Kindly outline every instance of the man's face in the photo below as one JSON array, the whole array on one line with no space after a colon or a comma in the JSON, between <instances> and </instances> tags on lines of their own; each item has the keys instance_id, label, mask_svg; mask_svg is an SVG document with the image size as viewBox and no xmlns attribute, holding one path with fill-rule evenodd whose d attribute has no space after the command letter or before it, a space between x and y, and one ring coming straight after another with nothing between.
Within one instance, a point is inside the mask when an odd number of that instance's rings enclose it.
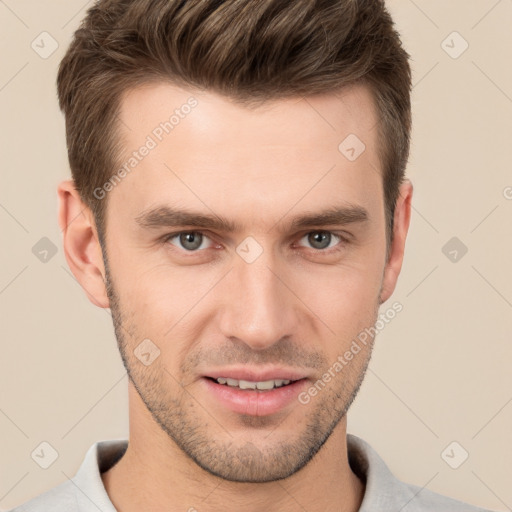
<instances>
[{"instance_id":1,"label":"man's face","mask_svg":"<svg viewBox=\"0 0 512 512\"><path fill-rule=\"evenodd\" d=\"M383 191L377 149L376 115L370 93L360 86L322 97L274 101L252 111L211 93L193 93L163 83L133 90L123 99L121 116L126 162L143 144L150 148L128 175L109 192L106 240L110 305L121 353L133 384L155 421L153 428L162 430L203 469L229 480L268 481L289 476L308 463L343 418L361 383L372 351L370 342L306 404L299 400L348 349L358 334L376 321L385 264L386 242ZM273 389L242 389L224 384L225 378L233 385L242 380L268 387L276 384L289 384ZM293 221L343 209L345 216L299 223ZM170 211L211 217L213 222L196 224ZM159 124L168 120L179 109L167 134ZM232 226L220 226L221 218Z\"/></svg>"}]
</instances>

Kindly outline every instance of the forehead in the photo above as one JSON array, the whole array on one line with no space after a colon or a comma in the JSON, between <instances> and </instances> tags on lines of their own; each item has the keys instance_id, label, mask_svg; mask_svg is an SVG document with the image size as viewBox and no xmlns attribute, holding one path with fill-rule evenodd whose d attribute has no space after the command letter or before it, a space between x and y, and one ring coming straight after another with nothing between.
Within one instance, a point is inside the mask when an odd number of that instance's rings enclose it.
<instances>
[{"instance_id":1,"label":"forehead","mask_svg":"<svg viewBox=\"0 0 512 512\"><path fill-rule=\"evenodd\" d=\"M124 149L119 167L124 166L126 178L110 193L117 208L125 209L125 213L136 214L155 204L172 203L219 211L229 204L230 212L223 216L236 215L237 210L250 207L262 214L270 203L281 205L281 214L299 200L306 209L322 202L334 202L336 197L354 204L366 201L381 190L380 166L377 150L377 116L372 95L366 87L358 85L329 94L269 101L257 107L248 108L215 93L182 88L166 83L152 83L128 91L122 98L120 113L120 134Z\"/></svg>"},{"instance_id":2,"label":"forehead","mask_svg":"<svg viewBox=\"0 0 512 512\"><path fill-rule=\"evenodd\" d=\"M312 96L302 96L266 101L256 106L247 105L214 92L195 89L185 89L169 83L153 82L125 91L121 98L120 117L121 123L120 130L128 142L137 143L132 136L140 132L151 134L158 139L161 134L159 128L167 122L172 125L173 135L179 134L178 126L183 123L195 130L198 134L215 131L219 139L235 130L240 137L250 132L251 140L263 141L266 137L274 142L277 131L280 142L285 142L287 134L289 139L309 139L314 131L329 143L330 135L337 139L349 128L365 139L372 132L377 120L374 98L369 88L361 84L346 87L331 93L319 94ZM287 128L286 132L280 131L283 126Z\"/></svg>"}]
</instances>

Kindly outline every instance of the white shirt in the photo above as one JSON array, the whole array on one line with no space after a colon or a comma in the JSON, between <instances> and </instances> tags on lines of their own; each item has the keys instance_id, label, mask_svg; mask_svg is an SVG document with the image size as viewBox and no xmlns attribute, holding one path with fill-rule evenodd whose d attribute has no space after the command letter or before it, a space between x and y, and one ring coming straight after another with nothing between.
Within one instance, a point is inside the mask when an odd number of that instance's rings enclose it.
<instances>
[{"instance_id":1,"label":"white shirt","mask_svg":"<svg viewBox=\"0 0 512 512\"><path fill-rule=\"evenodd\" d=\"M414 485L405 483L397 479L377 453L366 441L352 434L347 434L347 445L349 462L352 469L366 485L364 496L359 512L491 512L462 502ZM98 441L89 448L83 461L74 477L15 508L10 512L116 512L103 485L101 474L118 462L125 452L128 445L128 439Z\"/></svg>"}]
</instances>

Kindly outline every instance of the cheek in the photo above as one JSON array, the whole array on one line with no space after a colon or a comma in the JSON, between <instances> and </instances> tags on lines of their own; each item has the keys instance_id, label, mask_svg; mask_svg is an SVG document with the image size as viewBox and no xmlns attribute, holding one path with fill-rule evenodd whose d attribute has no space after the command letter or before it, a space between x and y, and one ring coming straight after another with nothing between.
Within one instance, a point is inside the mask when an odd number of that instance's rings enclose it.
<instances>
[{"instance_id":1,"label":"cheek","mask_svg":"<svg viewBox=\"0 0 512 512\"><path fill-rule=\"evenodd\" d=\"M152 266L148 269L148 264L135 267L125 268L122 281L118 286L122 304L129 320L148 332L145 335L154 337L163 341L171 335L170 330L176 332L187 324L187 319L192 318L195 310L199 310L202 298L206 295L215 283L215 274L209 269L196 267L180 268L165 263Z\"/></svg>"},{"instance_id":2,"label":"cheek","mask_svg":"<svg viewBox=\"0 0 512 512\"><path fill-rule=\"evenodd\" d=\"M326 333L331 335L340 343L344 344L358 333L374 323L382 276L382 269L377 265L370 266L361 264L360 266L342 266L314 271L305 272L296 278L296 294L310 310L314 312L321 321L327 327Z\"/></svg>"}]
</instances>

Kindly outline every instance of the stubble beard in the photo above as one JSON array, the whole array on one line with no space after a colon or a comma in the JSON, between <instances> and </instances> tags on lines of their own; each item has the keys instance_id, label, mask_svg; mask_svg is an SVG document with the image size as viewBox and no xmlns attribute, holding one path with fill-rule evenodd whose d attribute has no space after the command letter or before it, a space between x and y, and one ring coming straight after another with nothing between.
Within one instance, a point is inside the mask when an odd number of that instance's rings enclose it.
<instances>
[{"instance_id":1,"label":"stubble beard","mask_svg":"<svg viewBox=\"0 0 512 512\"><path fill-rule=\"evenodd\" d=\"M286 418L275 426L274 431L257 438L254 443L243 439L248 428L253 433L272 422L272 418L240 415L240 429L227 433L219 418L215 418L205 411L205 406L174 378L162 363L163 358L159 357L149 366L145 366L135 357L133 350L146 336L139 336L141 330L130 320L136 317L123 310L108 267L108 262L104 254L106 277L105 282L109 299L114 328L120 353L129 378L153 419L168 436L171 442L200 467L211 474L229 481L255 483L276 481L289 477L306 466L321 449L345 415L356 397L364 378L371 357L373 342L366 351L359 352L357 365L348 366L339 374L306 405L298 403L293 407L308 407L298 431L292 429L298 425L287 426L286 433L280 430L286 422ZM377 318L379 304L377 300L374 309L374 322Z\"/></svg>"}]
</instances>

